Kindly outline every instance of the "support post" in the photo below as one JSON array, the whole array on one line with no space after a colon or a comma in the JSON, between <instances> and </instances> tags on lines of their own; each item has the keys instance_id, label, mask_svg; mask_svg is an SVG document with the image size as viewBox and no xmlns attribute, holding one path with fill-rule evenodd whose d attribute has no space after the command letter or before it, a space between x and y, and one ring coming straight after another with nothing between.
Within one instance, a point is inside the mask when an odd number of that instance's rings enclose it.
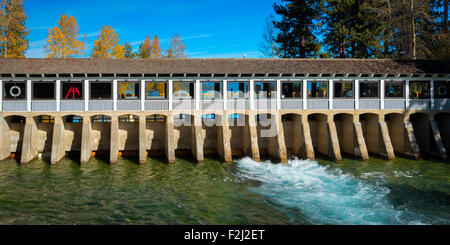
<instances>
[{"instance_id":1,"label":"support post","mask_svg":"<svg viewBox=\"0 0 450 245\"><path fill-rule=\"evenodd\" d=\"M277 114L275 122L276 122L277 136L276 135L277 140L278 150L278 156L281 162L282 163L286 163L288 162L287 157L287 151L285 143L284 130L282 120L282 118L280 114Z\"/></svg>"},{"instance_id":2,"label":"support post","mask_svg":"<svg viewBox=\"0 0 450 245\"><path fill-rule=\"evenodd\" d=\"M0 161L5 159L8 158L11 154L11 141L10 130L9 126L7 122L3 116L0 116Z\"/></svg>"},{"instance_id":3,"label":"support post","mask_svg":"<svg viewBox=\"0 0 450 245\"><path fill-rule=\"evenodd\" d=\"M3 84L1 79L0 82L0 113L2 110L2 106L3 92Z\"/></svg>"},{"instance_id":4,"label":"support post","mask_svg":"<svg viewBox=\"0 0 450 245\"><path fill-rule=\"evenodd\" d=\"M93 146L92 137L92 130L91 121L89 116L84 116L83 119L82 131L81 148L80 163L83 164L87 163L89 161L92 154L92 144Z\"/></svg>"},{"instance_id":5,"label":"support post","mask_svg":"<svg viewBox=\"0 0 450 245\"><path fill-rule=\"evenodd\" d=\"M231 145L230 143L231 139L231 131L229 127L228 122L227 114L224 110L224 112L221 118L222 119L221 124L222 125L217 125L217 151L221 158L226 162L232 162L232 158Z\"/></svg>"},{"instance_id":6,"label":"support post","mask_svg":"<svg viewBox=\"0 0 450 245\"><path fill-rule=\"evenodd\" d=\"M223 101L224 105L223 106L225 112L227 109L228 91L228 87L227 80L223 80Z\"/></svg>"},{"instance_id":7,"label":"support post","mask_svg":"<svg viewBox=\"0 0 450 245\"><path fill-rule=\"evenodd\" d=\"M173 102L173 80L169 80L168 83L168 90L169 106L169 111L172 111L173 105L172 106ZM172 120L173 122L173 117ZM173 124L172 125L173 127Z\"/></svg>"},{"instance_id":8,"label":"support post","mask_svg":"<svg viewBox=\"0 0 450 245\"><path fill-rule=\"evenodd\" d=\"M407 80L405 82L405 109L409 109L409 105L410 91L410 82L411 81Z\"/></svg>"},{"instance_id":9,"label":"support post","mask_svg":"<svg viewBox=\"0 0 450 245\"><path fill-rule=\"evenodd\" d=\"M276 106L277 110L280 110L281 108L281 80L277 80L276 83Z\"/></svg>"},{"instance_id":10,"label":"support post","mask_svg":"<svg viewBox=\"0 0 450 245\"><path fill-rule=\"evenodd\" d=\"M89 100L90 94L89 90L90 91L89 87L90 86L89 81L90 80L84 80L84 109L86 112L89 111Z\"/></svg>"},{"instance_id":11,"label":"support post","mask_svg":"<svg viewBox=\"0 0 450 245\"><path fill-rule=\"evenodd\" d=\"M355 115L353 118L353 122L356 139L356 141L358 145L359 152L363 160L367 160L369 159L369 155L367 149L367 148L364 137L361 123L359 121L359 116Z\"/></svg>"},{"instance_id":12,"label":"support post","mask_svg":"<svg viewBox=\"0 0 450 245\"><path fill-rule=\"evenodd\" d=\"M145 107L146 91L146 82L145 80L141 80L140 87L140 97L141 107L141 111L145 111Z\"/></svg>"},{"instance_id":13,"label":"support post","mask_svg":"<svg viewBox=\"0 0 450 245\"><path fill-rule=\"evenodd\" d=\"M435 142L440 154L441 158L443 159L447 159L447 155L446 150L442 141L442 140L436 120L430 119L430 124Z\"/></svg>"},{"instance_id":14,"label":"support post","mask_svg":"<svg viewBox=\"0 0 450 245\"><path fill-rule=\"evenodd\" d=\"M27 86L26 90L27 106L27 111L30 112L31 112L32 108L31 100L32 98L32 87L31 80L27 80L26 86Z\"/></svg>"},{"instance_id":15,"label":"support post","mask_svg":"<svg viewBox=\"0 0 450 245\"><path fill-rule=\"evenodd\" d=\"M56 116L54 120L53 131L52 145L51 152L51 161L50 159L51 164L54 164L58 162L63 158L64 158L66 153L65 150L65 130L63 121L61 117L60 116Z\"/></svg>"},{"instance_id":16,"label":"support post","mask_svg":"<svg viewBox=\"0 0 450 245\"><path fill-rule=\"evenodd\" d=\"M255 108L255 97L254 99L255 95L254 84L254 80L251 80L249 81L250 85L250 94L249 99L250 97L250 110L254 110Z\"/></svg>"},{"instance_id":17,"label":"support post","mask_svg":"<svg viewBox=\"0 0 450 245\"><path fill-rule=\"evenodd\" d=\"M119 154L119 124L118 117L114 115L111 118L110 146L110 164L113 164L117 163L118 158Z\"/></svg>"},{"instance_id":18,"label":"support post","mask_svg":"<svg viewBox=\"0 0 450 245\"><path fill-rule=\"evenodd\" d=\"M359 110L359 105L360 89L360 85L359 80L355 80L355 106L355 110Z\"/></svg>"},{"instance_id":19,"label":"support post","mask_svg":"<svg viewBox=\"0 0 450 245\"><path fill-rule=\"evenodd\" d=\"M191 127L191 138L192 144L191 146L192 154L196 159L198 162L202 162L204 159L203 145L204 143L202 132L202 124L201 113L195 113L193 116L193 124Z\"/></svg>"},{"instance_id":20,"label":"support post","mask_svg":"<svg viewBox=\"0 0 450 245\"><path fill-rule=\"evenodd\" d=\"M146 146L146 116L144 115L139 117L139 164L145 164L147 160L147 156L146 151L147 153Z\"/></svg>"},{"instance_id":21,"label":"support post","mask_svg":"<svg viewBox=\"0 0 450 245\"><path fill-rule=\"evenodd\" d=\"M37 157L38 153L38 147L37 126L35 120L31 117L27 117L24 132L21 159L21 164L30 162L31 161Z\"/></svg>"},{"instance_id":22,"label":"support post","mask_svg":"<svg viewBox=\"0 0 450 245\"><path fill-rule=\"evenodd\" d=\"M308 120L308 118L305 114L305 116L302 116L302 126L305 143L305 149L307 158L311 160L315 160L315 156L314 149L311 136L310 128Z\"/></svg>"},{"instance_id":23,"label":"support post","mask_svg":"<svg viewBox=\"0 0 450 245\"><path fill-rule=\"evenodd\" d=\"M116 97L118 97L117 88L118 84L117 80L113 80L113 111L117 111L117 102L118 98Z\"/></svg>"},{"instance_id":24,"label":"support post","mask_svg":"<svg viewBox=\"0 0 450 245\"><path fill-rule=\"evenodd\" d=\"M259 162L260 160L260 155L259 151L258 138L256 124L255 114L253 113L249 113L249 118L248 116L249 122L248 128L249 126L250 141L252 157L253 160Z\"/></svg>"},{"instance_id":25,"label":"support post","mask_svg":"<svg viewBox=\"0 0 450 245\"><path fill-rule=\"evenodd\" d=\"M333 80L329 80L329 89L328 93L329 99L329 109L332 110L333 110L333 96L334 84Z\"/></svg>"},{"instance_id":26,"label":"support post","mask_svg":"<svg viewBox=\"0 0 450 245\"><path fill-rule=\"evenodd\" d=\"M337 132L336 128L335 123L332 116L327 116L328 120L327 124L328 126L329 136L333 154L334 159L340 161L338 160L342 160L340 149L339 141L338 139Z\"/></svg>"},{"instance_id":27,"label":"support post","mask_svg":"<svg viewBox=\"0 0 450 245\"><path fill-rule=\"evenodd\" d=\"M168 113L167 118L166 116L165 131L165 150L167 159L169 163L174 163L176 159L175 156L175 148L174 143L175 145L174 128L174 121L172 113Z\"/></svg>"},{"instance_id":28,"label":"support post","mask_svg":"<svg viewBox=\"0 0 450 245\"><path fill-rule=\"evenodd\" d=\"M434 89L434 80L431 80L430 83L430 109L433 110L435 109L435 104Z\"/></svg>"},{"instance_id":29,"label":"support post","mask_svg":"<svg viewBox=\"0 0 450 245\"><path fill-rule=\"evenodd\" d=\"M60 111L60 106L61 94L60 96L61 90L61 82L60 80L56 80L56 91L55 95L56 99L56 111Z\"/></svg>"},{"instance_id":30,"label":"support post","mask_svg":"<svg viewBox=\"0 0 450 245\"><path fill-rule=\"evenodd\" d=\"M412 124L409 120L408 120L404 122L405 128L410 146L412 156L416 159L419 159L420 157L420 150L416 139L414 134L414 130Z\"/></svg>"},{"instance_id":31,"label":"support post","mask_svg":"<svg viewBox=\"0 0 450 245\"><path fill-rule=\"evenodd\" d=\"M380 80L380 108L382 111L385 107L385 80Z\"/></svg>"},{"instance_id":32,"label":"support post","mask_svg":"<svg viewBox=\"0 0 450 245\"><path fill-rule=\"evenodd\" d=\"M200 103L201 97L200 99L201 91L201 84L200 80L196 80L195 87L195 93L194 97L195 101L195 110L200 110Z\"/></svg>"},{"instance_id":33,"label":"support post","mask_svg":"<svg viewBox=\"0 0 450 245\"><path fill-rule=\"evenodd\" d=\"M302 85L303 87L302 92L303 106L303 110L307 110L307 80L302 80Z\"/></svg>"},{"instance_id":34,"label":"support post","mask_svg":"<svg viewBox=\"0 0 450 245\"><path fill-rule=\"evenodd\" d=\"M387 155L390 160L395 159L395 156L392 144L390 138L389 131L386 122L380 120L379 125L382 136L383 141Z\"/></svg>"}]
</instances>

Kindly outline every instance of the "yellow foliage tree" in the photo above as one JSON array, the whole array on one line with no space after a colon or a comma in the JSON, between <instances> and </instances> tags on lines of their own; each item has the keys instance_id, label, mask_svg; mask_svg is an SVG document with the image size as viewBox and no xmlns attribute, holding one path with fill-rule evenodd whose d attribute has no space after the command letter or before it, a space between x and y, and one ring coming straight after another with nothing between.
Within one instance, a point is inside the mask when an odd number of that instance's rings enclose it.
<instances>
[{"instance_id":1,"label":"yellow foliage tree","mask_svg":"<svg viewBox=\"0 0 450 245\"><path fill-rule=\"evenodd\" d=\"M58 22L58 26L51 29L47 38L47 42L48 46L46 46L48 54L46 57L49 58L63 58L72 57L82 53L85 47L83 42L77 40L79 28L75 19L73 16L68 17L66 14L63 14Z\"/></svg>"},{"instance_id":2,"label":"yellow foliage tree","mask_svg":"<svg viewBox=\"0 0 450 245\"><path fill-rule=\"evenodd\" d=\"M162 48L161 50L159 39L157 35L155 35L153 39L152 43L150 47L150 57L153 58L161 58L163 56L162 53Z\"/></svg>"},{"instance_id":3,"label":"yellow foliage tree","mask_svg":"<svg viewBox=\"0 0 450 245\"><path fill-rule=\"evenodd\" d=\"M91 57L102 58L124 58L125 53L126 51L124 45L119 45L120 40L118 36L109 25L105 26L101 29L101 32L98 37L94 42L94 46L91 53Z\"/></svg>"},{"instance_id":4,"label":"yellow foliage tree","mask_svg":"<svg viewBox=\"0 0 450 245\"><path fill-rule=\"evenodd\" d=\"M27 17L24 10L22 0L5 0L0 3L0 9L1 13L0 16L0 56L4 58L25 58L25 53L28 48L28 41L27 37L30 31L26 28L25 23Z\"/></svg>"}]
</instances>

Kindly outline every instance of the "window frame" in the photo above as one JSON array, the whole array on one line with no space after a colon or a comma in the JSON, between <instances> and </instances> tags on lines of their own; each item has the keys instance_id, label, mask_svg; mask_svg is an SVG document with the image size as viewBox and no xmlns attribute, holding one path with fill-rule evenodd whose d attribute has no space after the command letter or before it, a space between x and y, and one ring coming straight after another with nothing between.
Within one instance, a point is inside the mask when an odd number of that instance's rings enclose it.
<instances>
[{"instance_id":1,"label":"window frame","mask_svg":"<svg viewBox=\"0 0 450 245\"><path fill-rule=\"evenodd\" d=\"M56 101L56 81L32 81L31 84L31 100L36 101ZM53 84L53 98L36 98L35 95L35 84Z\"/></svg>"},{"instance_id":2,"label":"window frame","mask_svg":"<svg viewBox=\"0 0 450 245\"><path fill-rule=\"evenodd\" d=\"M227 100L250 100L250 82L249 80L241 81L233 80L235 81L227 81ZM245 83L247 83L248 87L246 88L248 88L247 92L242 91L243 93L243 98L235 98L231 97L231 98L228 96L231 91L230 88L232 88L228 85L231 83L237 83L239 88L239 84L242 83L244 84L244 89L245 87ZM247 99L246 97L247 94ZM238 91L240 91L239 89Z\"/></svg>"},{"instance_id":3,"label":"window frame","mask_svg":"<svg viewBox=\"0 0 450 245\"><path fill-rule=\"evenodd\" d=\"M9 80L11 81L2 81L2 88L3 94L0 96L2 96L2 100L5 101L11 102L16 101L27 101L27 81L15 81ZM6 98L6 93L10 91L6 91L5 87L7 83L11 83L18 84L16 83L24 84L25 91L21 91L23 94L24 92L24 98L14 99L16 98Z\"/></svg>"},{"instance_id":4,"label":"window frame","mask_svg":"<svg viewBox=\"0 0 450 245\"><path fill-rule=\"evenodd\" d=\"M85 90L84 86L85 86L84 82L80 81L61 81L60 96L60 100L63 101L80 101L85 99ZM82 95L82 98L68 99L63 98L65 97L63 90L64 84L81 84L81 87L82 91L80 91Z\"/></svg>"},{"instance_id":5,"label":"window frame","mask_svg":"<svg viewBox=\"0 0 450 245\"><path fill-rule=\"evenodd\" d=\"M331 98L338 100L354 100L355 98L355 80L333 80L333 89L332 94L333 92L333 97ZM346 83L350 83L352 86L352 96L350 97L336 97L336 84L344 84Z\"/></svg>"},{"instance_id":6,"label":"window frame","mask_svg":"<svg viewBox=\"0 0 450 245\"><path fill-rule=\"evenodd\" d=\"M195 100L196 98L195 99L196 82L194 81L173 81L172 84L173 82L172 92L171 90L173 100L179 100L177 101L186 100ZM184 97L175 97L175 83L180 83L193 84L193 91L189 93L191 96L190 98Z\"/></svg>"},{"instance_id":7,"label":"window frame","mask_svg":"<svg viewBox=\"0 0 450 245\"><path fill-rule=\"evenodd\" d=\"M253 83L254 91L254 99L257 100L276 100L277 98L277 82L272 80L266 80L268 81L261 80L257 80L259 81L254 80ZM256 87L256 83L271 83L275 85L273 87L276 89L270 92L274 92L275 92L273 96L272 93L270 97L262 98L258 98L257 93ZM263 91L265 90L261 90L259 91Z\"/></svg>"},{"instance_id":8,"label":"window frame","mask_svg":"<svg viewBox=\"0 0 450 245\"><path fill-rule=\"evenodd\" d=\"M89 81L89 100L108 101L110 101L114 99L113 94L113 82L97 81ZM95 84L99 84L101 83L110 84L111 89L110 94L111 94L111 98L100 98L102 99L97 98L93 98L92 95L92 85Z\"/></svg>"},{"instance_id":9,"label":"window frame","mask_svg":"<svg viewBox=\"0 0 450 245\"><path fill-rule=\"evenodd\" d=\"M430 100L431 98L431 81L423 80L410 80L409 83L409 93L408 98L411 100ZM428 83L428 98L412 98L411 96L412 92L413 92L411 88L413 83Z\"/></svg>"},{"instance_id":10,"label":"window frame","mask_svg":"<svg viewBox=\"0 0 450 245\"><path fill-rule=\"evenodd\" d=\"M404 80L389 80L384 82L384 99L395 100L403 100L407 98L406 95L406 81ZM390 83L397 83L402 85L402 97L389 97L387 93L387 89L386 89L388 84L392 84Z\"/></svg>"},{"instance_id":11,"label":"window frame","mask_svg":"<svg viewBox=\"0 0 450 245\"><path fill-rule=\"evenodd\" d=\"M298 100L303 99L303 81L281 81L280 88L281 86L280 96L281 94L281 100L293 100L297 99ZM300 83L300 97L291 97L283 98L283 84L287 84L290 83Z\"/></svg>"},{"instance_id":12,"label":"window frame","mask_svg":"<svg viewBox=\"0 0 450 245\"><path fill-rule=\"evenodd\" d=\"M151 101L154 100L168 100L169 98L168 89L169 91L168 84L168 83L164 81L145 81L145 86L144 99L147 100ZM150 83L160 83L164 84L164 90L165 95L164 98L148 98L147 93L147 84L149 84Z\"/></svg>"},{"instance_id":13,"label":"window frame","mask_svg":"<svg viewBox=\"0 0 450 245\"><path fill-rule=\"evenodd\" d=\"M223 81L210 81L204 80L206 81L200 81L200 96L202 101L208 101L219 100L223 100ZM219 94L220 94L220 98L204 98L202 97L203 89L203 84L206 83L213 83L214 85L213 84L214 88L216 83L220 83L221 84L220 89L221 90ZM216 92L215 89L214 92Z\"/></svg>"},{"instance_id":14,"label":"window frame","mask_svg":"<svg viewBox=\"0 0 450 245\"><path fill-rule=\"evenodd\" d=\"M359 86L358 85L359 93L359 99L363 99L362 100L366 99L371 100L376 99L380 99L381 97L381 81L379 80L358 80ZM362 97L361 94L361 84L366 82L369 83L376 83L378 85L377 88L377 97Z\"/></svg>"},{"instance_id":15,"label":"window frame","mask_svg":"<svg viewBox=\"0 0 450 245\"><path fill-rule=\"evenodd\" d=\"M441 100L450 99L450 80L435 80L434 83L434 99ZM446 97L440 97L440 95L438 95L439 91L439 89L437 85L436 84L438 83L444 83L446 86L447 93Z\"/></svg>"},{"instance_id":16,"label":"window frame","mask_svg":"<svg viewBox=\"0 0 450 245\"><path fill-rule=\"evenodd\" d=\"M329 84L330 84L329 80L306 80L307 84L307 92L306 90L307 95L307 99L320 100L329 100ZM326 85L327 94L326 97L310 97L312 96L308 95L309 89L309 83L326 83L327 87Z\"/></svg>"}]
</instances>

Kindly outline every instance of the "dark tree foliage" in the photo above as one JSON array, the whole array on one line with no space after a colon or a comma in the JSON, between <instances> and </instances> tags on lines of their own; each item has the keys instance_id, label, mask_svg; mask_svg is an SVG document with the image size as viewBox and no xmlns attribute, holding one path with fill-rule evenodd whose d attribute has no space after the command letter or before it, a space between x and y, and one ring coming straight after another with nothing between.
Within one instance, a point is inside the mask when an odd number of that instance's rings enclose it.
<instances>
[{"instance_id":1,"label":"dark tree foliage","mask_svg":"<svg viewBox=\"0 0 450 245\"><path fill-rule=\"evenodd\" d=\"M317 24L321 16L322 0L282 0L283 4L274 4L274 11L283 18L279 21L274 21L274 25L279 31L276 37L276 42L280 44L278 56L285 58L295 58L318 57L321 46L319 41L315 33L318 29L320 25Z\"/></svg>"}]
</instances>

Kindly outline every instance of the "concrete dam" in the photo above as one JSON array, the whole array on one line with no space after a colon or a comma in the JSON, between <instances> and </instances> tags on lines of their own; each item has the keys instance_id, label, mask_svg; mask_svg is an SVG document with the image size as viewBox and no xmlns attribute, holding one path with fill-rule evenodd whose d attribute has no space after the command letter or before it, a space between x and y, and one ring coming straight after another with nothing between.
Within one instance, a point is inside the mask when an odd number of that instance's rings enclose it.
<instances>
[{"instance_id":1,"label":"concrete dam","mask_svg":"<svg viewBox=\"0 0 450 245\"><path fill-rule=\"evenodd\" d=\"M52 164L67 156L73 157L86 164L92 156L103 157L113 164L121 157L134 157L142 164L152 157L163 157L173 163L177 157L189 156L201 162L205 156L216 156L227 162L247 155L256 160L272 158L285 163L290 156L313 159L319 156L340 160L345 154L368 160L372 155L392 159L399 155L411 158L432 157L446 159L450 146L450 72L448 60L428 60L282 59L132 59L115 60L85 59L0 59L0 159L15 158L22 164L42 156Z\"/></svg>"}]
</instances>

